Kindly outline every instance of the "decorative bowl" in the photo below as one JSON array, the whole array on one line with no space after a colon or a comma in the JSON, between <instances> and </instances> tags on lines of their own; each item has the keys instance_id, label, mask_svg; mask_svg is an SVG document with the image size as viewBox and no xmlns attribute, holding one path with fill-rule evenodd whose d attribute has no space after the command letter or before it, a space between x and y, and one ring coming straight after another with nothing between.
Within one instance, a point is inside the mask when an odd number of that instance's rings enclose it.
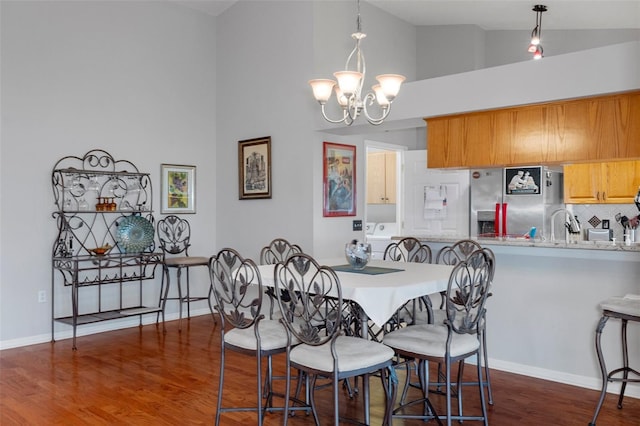
<instances>
[{"instance_id":1,"label":"decorative bowl","mask_svg":"<svg viewBox=\"0 0 640 426\"><path fill-rule=\"evenodd\" d=\"M352 268L356 270L360 270L364 269L370 259L371 255L371 246L370 244L358 242L356 239L345 245L345 255L347 260Z\"/></svg>"},{"instance_id":2,"label":"decorative bowl","mask_svg":"<svg viewBox=\"0 0 640 426\"><path fill-rule=\"evenodd\" d=\"M155 229L149 220L140 216L134 215L125 217L118 223L118 227L115 236L120 251L129 254L142 252L153 244Z\"/></svg>"},{"instance_id":3,"label":"decorative bowl","mask_svg":"<svg viewBox=\"0 0 640 426\"><path fill-rule=\"evenodd\" d=\"M105 246L90 249L88 250L92 253L99 256L106 254L107 252L111 250L112 246L108 245L110 244L103 245Z\"/></svg>"}]
</instances>

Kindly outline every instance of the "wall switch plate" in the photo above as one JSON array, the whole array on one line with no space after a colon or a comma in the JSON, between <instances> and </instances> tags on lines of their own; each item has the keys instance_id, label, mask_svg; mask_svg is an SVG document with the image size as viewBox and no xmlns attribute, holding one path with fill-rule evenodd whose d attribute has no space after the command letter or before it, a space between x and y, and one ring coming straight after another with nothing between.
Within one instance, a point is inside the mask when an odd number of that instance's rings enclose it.
<instances>
[{"instance_id":1,"label":"wall switch plate","mask_svg":"<svg viewBox=\"0 0 640 426\"><path fill-rule=\"evenodd\" d=\"M38 302L41 303L45 303L46 301L46 292L45 290L42 290L38 291Z\"/></svg>"},{"instance_id":2,"label":"wall switch plate","mask_svg":"<svg viewBox=\"0 0 640 426\"><path fill-rule=\"evenodd\" d=\"M353 225L352 230L355 231L362 231L363 229L362 220L353 220Z\"/></svg>"}]
</instances>

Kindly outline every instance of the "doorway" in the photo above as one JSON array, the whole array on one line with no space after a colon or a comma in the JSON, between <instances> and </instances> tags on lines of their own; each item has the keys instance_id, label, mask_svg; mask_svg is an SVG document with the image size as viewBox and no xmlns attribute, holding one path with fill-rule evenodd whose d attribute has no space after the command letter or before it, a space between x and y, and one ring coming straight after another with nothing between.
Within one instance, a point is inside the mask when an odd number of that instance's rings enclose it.
<instances>
[{"instance_id":1,"label":"doorway","mask_svg":"<svg viewBox=\"0 0 640 426\"><path fill-rule=\"evenodd\" d=\"M365 168L366 181L365 190L365 231L368 238L373 236L380 237L388 237L401 234L403 195L402 187L403 175L404 152L407 147L380 142L365 140L366 155Z\"/></svg>"}]
</instances>

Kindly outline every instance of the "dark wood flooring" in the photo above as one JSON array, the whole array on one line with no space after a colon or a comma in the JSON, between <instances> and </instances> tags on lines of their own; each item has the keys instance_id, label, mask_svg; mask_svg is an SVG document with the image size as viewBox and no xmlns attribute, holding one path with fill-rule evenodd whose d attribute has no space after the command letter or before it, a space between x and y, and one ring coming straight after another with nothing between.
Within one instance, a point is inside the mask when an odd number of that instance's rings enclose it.
<instances>
[{"instance_id":1,"label":"dark wood flooring","mask_svg":"<svg viewBox=\"0 0 640 426\"><path fill-rule=\"evenodd\" d=\"M178 332L177 322L168 322L166 335L159 326L150 325L78 338L78 351L71 350L71 339L0 351L0 425L188 425L213 424L215 416L219 360L219 331L213 328L211 317L206 315L185 321L182 332ZM492 374L495 405L489 408L489 423L493 426L507 426L588 425L600 392L493 370ZM234 354L228 358L225 399L228 403L255 404L255 365L253 358ZM608 395L598 420L598 426L640 426L640 399L627 398L623 409L616 409L616 396ZM382 397L377 379L372 379L372 424L380 425ZM229 413L222 416L222 425L256 424L255 413ZM341 400L341 408L346 415L359 416L362 408L362 398L349 399L345 393ZM317 391L324 424L330 424L331 390ZM479 409L478 393L469 388L465 393L465 414ZM290 421L291 426L312 424L312 419L299 412ZM282 413L266 415L265 425L282 424ZM423 422L396 420L393 425L424 424ZM273 360L278 372L282 373L283 357ZM432 396L436 409L442 406L442 396ZM465 373L471 373L475 370L470 364ZM481 424L467 420L464 424Z\"/></svg>"}]
</instances>

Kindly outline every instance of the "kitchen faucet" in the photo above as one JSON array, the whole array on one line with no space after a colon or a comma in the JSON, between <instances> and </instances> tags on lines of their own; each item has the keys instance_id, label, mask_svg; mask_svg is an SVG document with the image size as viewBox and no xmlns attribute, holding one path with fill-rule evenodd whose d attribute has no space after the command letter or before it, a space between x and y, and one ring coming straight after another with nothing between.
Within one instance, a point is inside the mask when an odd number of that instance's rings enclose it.
<instances>
[{"instance_id":1,"label":"kitchen faucet","mask_svg":"<svg viewBox=\"0 0 640 426\"><path fill-rule=\"evenodd\" d=\"M550 219L551 225L551 241L555 243L555 219L557 215L564 212L566 216L567 221L565 223L566 230L565 231L565 242L568 243L569 241L569 233L576 234L580 232L580 226L573 214L568 210L564 208L557 210L552 214Z\"/></svg>"}]
</instances>

